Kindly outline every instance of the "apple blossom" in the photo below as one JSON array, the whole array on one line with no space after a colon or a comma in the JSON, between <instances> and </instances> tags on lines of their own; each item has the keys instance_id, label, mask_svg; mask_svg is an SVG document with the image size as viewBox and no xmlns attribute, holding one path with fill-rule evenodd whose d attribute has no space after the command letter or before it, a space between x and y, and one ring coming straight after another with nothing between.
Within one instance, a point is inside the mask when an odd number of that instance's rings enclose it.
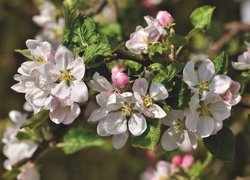
<instances>
[{"instance_id":1,"label":"apple blossom","mask_svg":"<svg viewBox=\"0 0 250 180\"><path fill-rule=\"evenodd\" d=\"M238 82L232 81L231 85L227 91L226 91L222 97L223 99L224 100L228 102L233 106L237 104L241 101L241 97L238 93L240 89L241 86L240 85Z\"/></svg>"},{"instance_id":2,"label":"apple blossom","mask_svg":"<svg viewBox=\"0 0 250 180\"><path fill-rule=\"evenodd\" d=\"M113 67L112 70L112 75L111 77L113 85L120 89L122 89L126 87L129 83L129 78L126 73L122 72L125 70L123 68L119 67Z\"/></svg>"},{"instance_id":3,"label":"apple blossom","mask_svg":"<svg viewBox=\"0 0 250 180\"><path fill-rule=\"evenodd\" d=\"M193 149L197 148L197 143L195 134L188 129L185 125L185 119L184 112L181 110L173 110L167 113L169 114L164 118L162 120L163 124L170 127L163 133L161 140L161 144L164 149L168 151L174 150L175 149L180 146L184 141L186 137L190 142L192 145ZM185 133L189 134L187 135L189 136L185 136Z\"/></svg>"},{"instance_id":4,"label":"apple blossom","mask_svg":"<svg viewBox=\"0 0 250 180\"><path fill-rule=\"evenodd\" d=\"M138 105L141 109L144 114L149 117L154 118L164 118L166 115L165 111L163 111L163 110L159 105L155 104L156 101L165 100L168 96L168 92L167 90L162 84L158 83L152 83L149 88L149 86L149 84L147 80L143 78L138 78L140 79L136 79L133 85L133 91ZM149 89L149 93L148 90L148 88Z\"/></svg>"},{"instance_id":5,"label":"apple blossom","mask_svg":"<svg viewBox=\"0 0 250 180\"><path fill-rule=\"evenodd\" d=\"M156 18L158 23L162 26L165 27L169 27L173 21L173 19L171 15L171 14L166 11L159 11L157 14Z\"/></svg>"},{"instance_id":6,"label":"apple blossom","mask_svg":"<svg viewBox=\"0 0 250 180\"><path fill-rule=\"evenodd\" d=\"M207 60L201 62L201 63L198 67L198 69L196 73L195 66L195 62L193 61L189 61L186 65L183 71L183 78L184 82L188 85L190 89L196 93L200 93L202 95L202 99L204 98L212 92L213 93L219 94L221 95L225 93L229 88L231 86L232 80L231 78L225 75L215 75L215 68L214 64L211 60L207 59Z\"/></svg>"},{"instance_id":7,"label":"apple blossom","mask_svg":"<svg viewBox=\"0 0 250 180\"><path fill-rule=\"evenodd\" d=\"M26 121L27 117L26 115L21 113L17 111L10 111L9 116L10 118L15 124L7 128L6 132L4 133L2 141L3 141L4 145L3 149L3 153L8 159L4 161L4 168L8 170L11 170L13 165L26 158L30 158L38 148L38 144L30 140L19 140L15 137L20 130L20 128L23 122Z\"/></svg>"},{"instance_id":8,"label":"apple blossom","mask_svg":"<svg viewBox=\"0 0 250 180\"><path fill-rule=\"evenodd\" d=\"M222 124L224 120L231 116L231 105L229 102L223 101L223 100L219 95L215 94L212 95L207 97L204 100L200 101L198 94L194 94L191 99L189 105L189 109L186 109L184 113L185 113L186 119L185 123L187 128L191 131L195 132L200 137L204 138L216 133L222 128Z\"/></svg>"},{"instance_id":9,"label":"apple blossom","mask_svg":"<svg viewBox=\"0 0 250 180\"><path fill-rule=\"evenodd\" d=\"M36 166L35 165L35 164L28 162L30 163L28 163L22 168L21 173L20 172L17 176L17 180L40 180L40 174Z\"/></svg>"},{"instance_id":10,"label":"apple blossom","mask_svg":"<svg viewBox=\"0 0 250 180\"><path fill-rule=\"evenodd\" d=\"M247 51L246 51L241 55L238 57L238 62L232 62L233 69L234 68L238 70L250 70L250 46L248 43L247 46L248 46Z\"/></svg>"}]
</instances>

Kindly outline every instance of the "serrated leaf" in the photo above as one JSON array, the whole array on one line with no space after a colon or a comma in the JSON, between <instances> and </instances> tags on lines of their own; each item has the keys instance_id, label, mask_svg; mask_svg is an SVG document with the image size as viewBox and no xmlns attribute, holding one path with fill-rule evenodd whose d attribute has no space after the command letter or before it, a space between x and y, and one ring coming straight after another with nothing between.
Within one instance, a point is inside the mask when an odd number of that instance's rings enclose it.
<instances>
[{"instance_id":1,"label":"serrated leaf","mask_svg":"<svg viewBox=\"0 0 250 180\"><path fill-rule=\"evenodd\" d=\"M177 61L173 61L170 65L168 65L166 69L167 71L167 75L166 80L167 82L173 79L175 75L182 71L185 65L184 64Z\"/></svg>"},{"instance_id":2,"label":"serrated leaf","mask_svg":"<svg viewBox=\"0 0 250 180\"><path fill-rule=\"evenodd\" d=\"M21 54L25 57L29 59L30 60L36 61L35 57L32 55L31 54L29 50L27 49L22 50L20 49L16 49L15 52L17 52Z\"/></svg>"},{"instance_id":3,"label":"serrated leaf","mask_svg":"<svg viewBox=\"0 0 250 180\"><path fill-rule=\"evenodd\" d=\"M213 60L215 67L215 74L227 74L228 64L228 56L226 52L223 52Z\"/></svg>"},{"instance_id":4,"label":"serrated leaf","mask_svg":"<svg viewBox=\"0 0 250 180\"><path fill-rule=\"evenodd\" d=\"M135 137L134 136L132 140L132 144L134 147L138 147L144 149L148 149L153 150L156 145L158 142L160 137L161 129L160 130L161 126L160 120L157 120L155 119L149 122L148 121L148 126L146 132L144 132L141 136Z\"/></svg>"},{"instance_id":5,"label":"serrated leaf","mask_svg":"<svg viewBox=\"0 0 250 180\"><path fill-rule=\"evenodd\" d=\"M151 56L151 59L154 55L159 54L167 53L170 49L170 45L167 40L165 43L161 43L149 44L148 47L148 54L150 58Z\"/></svg>"},{"instance_id":6,"label":"serrated leaf","mask_svg":"<svg viewBox=\"0 0 250 180\"><path fill-rule=\"evenodd\" d=\"M48 116L49 112L46 110L42 110L36 114L32 117L24 122L21 127L22 128L28 128L35 129L39 127L47 120L49 115Z\"/></svg>"},{"instance_id":7,"label":"serrated leaf","mask_svg":"<svg viewBox=\"0 0 250 180\"><path fill-rule=\"evenodd\" d=\"M96 146L103 146L105 143L105 141L99 137L99 136L94 133L88 132L85 130L79 127L78 128L72 129L67 132L64 136L63 138L63 142L58 145L58 146L62 148L66 155L67 154L72 154L80 150L91 147Z\"/></svg>"},{"instance_id":8,"label":"serrated leaf","mask_svg":"<svg viewBox=\"0 0 250 180\"><path fill-rule=\"evenodd\" d=\"M203 141L206 147L212 155L221 160L226 161L231 161L234 159L235 149L235 140L234 135L230 129L226 127L223 127L223 129L219 131L216 135L211 136L207 138L204 138Z\"/></svg>"},{"instance_id":9,"label":"serrated leaf","mask_svg":"<svg viewBox=\"0 0 250 180\"><path fill-rule=\"evenodd\" d=\"M202 6L202 7L195 9L191 15L190 18L192 25L196 28L198 28L204 31L210 27L211 23L212 16L215 9L215 7L209 6Z\"/></svg>"},{"instance_id":10,"label":"serrated leaf","mask_svg":"<svg viewBox=\"0 0 250 180\"><path fill-rule=\"evenodd\" d=\"M163 70L164 68L162 64L158 63L154 63L152 64L148 67L148 68L150 72L159 72Z\"/></svg>"}]
</instances>

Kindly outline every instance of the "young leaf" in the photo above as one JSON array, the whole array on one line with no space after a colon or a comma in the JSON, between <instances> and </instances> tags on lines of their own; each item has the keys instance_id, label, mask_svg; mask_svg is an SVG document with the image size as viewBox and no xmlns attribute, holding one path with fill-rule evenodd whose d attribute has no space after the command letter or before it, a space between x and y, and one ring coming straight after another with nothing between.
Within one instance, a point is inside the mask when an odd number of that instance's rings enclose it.
<instances>
[{"instance_id":1,"label":"young leaf","mask_svg":"<svg viewBox=\"0 0 250 180\"><path fill-rule=\"evenodd\" d=\"M173 79L173 77L177 74L182 71L185 65L184 64L177 61L173 61L170 65L168 65L166 69L167 69L167 76L166 80L167 82Z\"/></svg>"},{"instance_id":2,"label":"young leaf","mask_svg":"<svg viewBox=\"0 0 250 180\"><path fill-rule=\"evenodd\" d=\"M170 44L166 41L165 43L161 43L149 44L148 49L148 54L150 58L151 56L151 59L154 55L158 54L162 54L168 52L170 49Z\"/></svg>"},{"instance_id":3,"label":"young leaf","mask_svg":"<svg viewBox=\"0 0 250 180\"><path fill-rule=\"evenodd\" d=\"M190 18L192 25L196 28L198 28L202 30L203 31L204 31L210 27L212 17L213 13L213 12L215 9L215 7L208 6L204 6L199 8L198 8L194 10L195 11L191 14Z\"/></svg>"},{"instance_id":4,"label":"young leaf","mask_svg":"<svg viewBox=\"0 0 250 180\"><path fill-rule=\"evenodd\" d=\"M41 110L40 112L36 114L31 118L27 120L22 124L21 128L26 128L26 127L28 128L35 129L42 125L48 118L48 111L46 110Z\"/></svg>"},{"instance_id":5,"label":"young leaf","mask_svg":"<svg viewBox=\"0 0 250 180\"><path fill-rule=\"evenodd\" d=\"M160 136L160 130L161 124L159 120L153 120L148 123L148 127L146 131L142 135L137 137L133 137L132 141L132 145L135 147L138 147L144 149L148 149L153 150L157 143L158 143Z\"/></svg>"},{"instance_id":6,"label":"young leaf","mask_svg":"<svg viewBox=\"0 0 250 180\"><path fill-rule=\"evenodd\" d=\"M163 83L165 80L167 76L167 73L165 71L161 70L158 74L155 75L152 81L154 83Z\"/></svg>"},{"instance_id":7,"label":"young leaf","mask_svg":"<svg viewBox=\"0 0 250 180\"><path fill-rule=\"evenodd\" d=\"M35 57L31 55L30 51L27 49L22 50L20 49L16 49L15 52L17 52L21 54L25 57L29 59L30 60L36 61Z\"/></svg>"},{"instance_id":8,"label":"young leaf","mask_svg":"<svg viewBox=\"0 0 250 180\"><path fill-rule=\"evenodd\" d=\"M218 74L227 74L228 62L228 56L226 52L223 52L213 60L215 67L215 73Z\"/></svg>"},{"instance_id":9,"label":"young leaf","mask_svg":"<svg viewBox=\"0 0 250 180\"><path fill-rule=\"evenodd\" d=\"M99 136L94 133L88 132L80 127L69 130L63 137L63 142L58 145L58 146L62 148L66 155L67 154L72 154L78 151L89 147L98 146L103 146L105 143L105 141L99 137Z\"/></svg>"},{"instance_id":10,"label":"young leaf","mask_svg":"<svg viewBox=\"0 0 250 180\"><path fill-rule=\"evenodd\" d=\"M232 132L229 128L225 127L224 126L222 130L221 130L216 134L207 138L204 138L203 141L206 147L209 151L214 156L219 159L225 161L232 161L234 157L235 151L235 140L234 136Z\"/></svg>"}]
</instances>

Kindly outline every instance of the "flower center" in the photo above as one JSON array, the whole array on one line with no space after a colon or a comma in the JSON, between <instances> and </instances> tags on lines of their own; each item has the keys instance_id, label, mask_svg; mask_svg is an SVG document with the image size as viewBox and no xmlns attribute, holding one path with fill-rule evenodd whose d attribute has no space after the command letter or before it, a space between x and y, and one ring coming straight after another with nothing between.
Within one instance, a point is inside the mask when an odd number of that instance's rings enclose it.
<instances>
[{"instance_id":1,"label":"flower center","mask_svg":"<svg viewBox=\"0 0 250 180\"><path fill-rule=\"evenodd\" d=\"M74 78L70 73L68 70L65 70L61 71L61 73L59 79L59 80L64 82L65 84L69 84L71 80L75 79Z\"/></svg>"},{"instance_id":2,"label":"flower center","mask_svg":"<svg viewBox=\"0 0 250 180\"><path fill-rule=\"evenodd\" d=\"M168 180L167 176L161 176L160 175L159 180Z\"/></svg>"},{"instance_id":3,"label":"flower center","mask_svg":"<svg viewBox=\"0 0 250 180\"><path fill-rule=\"evenodd\" d=\"M153 99L148 95L147 95L143 97L143 101L144 105L148 107L152 105L153 105Z\"/></svg>"},{"instance_id":4,"label":"flower center","mask_svg":"<svg viewBox=\"0 0 250 180\"><path fill-rule=\"evenodd\" d=\"M45 58L44 57L40 57L36 60L41 64L45 64L46 62Z\"/></svg>"},{"instance_id":5,"label":"flower center","mask_svg":"<svg viewBox=\"0 0 250 180\"><path fill-rule=\"evenodd\" d=\"M174 129L176 133L181 133L185 130L185 126L184 122L179 122L173 126Z\"/></svg>"},{"instance_id":6,"label":"flower center","mask_svg":"<svg viewBox=\"0 0 250 180\"><path fill-rule=\"evenodd\" d=\"M205 81L200 81L198 85L199 89L202 91L207 91L209 88L209 82Z\"/></svg>"},{"instance_id":7,"label":"flower center","mask_svg":"<svg viewBox=\"0 0 250 180\"><path fill-rule=\"evenodd\" d=\"M59 29L58 29L54 31L54 35L56 39L61 39L62 35L63 35L63 31Z\"/></svg>"},{"instance_id":8,"label":"flower center","mask_svg":"<svg viewBox=\"0 0 250 180\"><path fill-rule=\"evenodd\" d=\"M128 117L130 117L132 115L133 111L133 106L134 105L125 103L122 109L122 114Z\"/></svg>"},{"instance_id":9,"label":"flower center","mask_svg":"<svg viewBox=\"0 0 250 180\"><path fill-rule=\"evenodd\" d=\"M200 109L200 114L203 116L210 116L211 114L211 107L208 105L202 105Z\"/></svg>"}]
</instances>

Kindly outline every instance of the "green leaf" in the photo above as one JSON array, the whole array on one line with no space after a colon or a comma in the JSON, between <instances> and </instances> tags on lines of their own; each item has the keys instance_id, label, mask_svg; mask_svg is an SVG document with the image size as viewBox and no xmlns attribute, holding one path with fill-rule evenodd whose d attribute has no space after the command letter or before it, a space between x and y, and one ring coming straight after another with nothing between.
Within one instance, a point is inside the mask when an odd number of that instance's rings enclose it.
<instances>
[{"instance_id":1,"label":"green leaf","mask_svg":"<svg viewBox=\"0 0 250 180\"><path fill-rule=\"evenodd\" d=\"M148 149L153 150L157 143L158 143L160 137L161 129L160 131L161 125L160 120L153 119L152 121L148 122L148 127L146 131L141 136L133 137L132 141L132 145L135 147L138 147L144 149Z\"/></svg>"},{"instance_id":2,"label":"green leaf","mask_svg":"<svg viewBox=\"0 0 250 180\"><path fill-rule=\"evenodd\" d=\"M112 54L108 39L105 35L98 33L94 22L91 18L87 17L82 16L84 15L80 15L76 18L75 18L71 25L65 30L62 43L67 47L72 50L75 55L82 55L86 63L89 67L93 67L99 65L97 64L102 63L102 61L97 61L97 57L108 56Z\"/></svg>"},{"instance_id":3,"label":"green leaf","mask_svg":"<svg viewBox=\"0 0 250 180\"><path fill-rule=\"evenodd\" d=\"M150 72L159 72L163 70L164 68L162 64L158 63L154 63L152 64L148 67L148 68Z\"/></svg>"},{"instance_id":4,"label":"green leaf","mask_svg":"<svg viewBox=\"0 0 250 180\"><path fill-rule=\"evenodd\" d=\"M21 54L25 57L29 59L30 60L36 61L35 57L32 55L31 54L29 50L27 49L22 50L20 49L16 49L15 52L17 52Z\"/></svg>"},{"instance_id":5,"label":"green leaf","mask_svg":"<svg viewBox=\"0 0 250 180\"><path fill-rule=\"evenodd\" d=\"M170 44L172 44L176 47L178 47L186 45L188 42L187 38L186 37L175 34L171 34L171 36L169 36L168 40Z\"/></svg>"},{"instance_id":6,"label":"green leaf","mask_svg":"<svg viewBox=\"0 0 250 180\"><path fill-rule=\"evenodd\" d=\"M216 135L211 136L207 138L204 138L203 141L206 147L212 155L221 160L226 161L231 161L234 159L235 149L235 140L234 135L230 129L226 127L223 127L223 129L219 131Z\"/></svg>"},{"instance_id":7,"label":"green leaf","mask_svg":"<svg viewBox=\"0 0 250 180\"><path fill-rule=\"evenodd\" d=\"M189 177L198 177L200 174L203 168L202 167L202 163L198 160L195 162L196 163L192 165L188 172Z\"/></svg>"},{"instance_id":8,"label":"green leaf","mask_svg":"<svg viewBox=\"0 0 250 180\"><path fill-rule=\"evenodd\" d=\"M16 134L17 139L21 141L30 140L34 141L38 141L42 140L40 138L40 134L36 131L33 129L28 128L24 128L20 131L18 131L17 136Z\"/></svg>"},{"instance_id":9,"label":"green leaf","mask_svg":"<svg viewBox=\"0 0 250 180\"><path fill-rule=\"evenodd\" d=\"M167 75L166 80L167 82L173 79L175 75L182 71L185 65L184 64L177 61L173 61L170 65L168 65L166 69L167 69Z\"/></svg>"},{"instance_id":10,"label":"green leaf","mask_svg":"<svg viewBox=\"0 0 250 180\"><path fill-rule=\"evenodd\" d=\"M167 73L165 71L161 70L158 74L156 74L152 80L153 83L163 83L165 80L167 76Z\"/></svg>"},{"instance_id":11,"label":"green leaf","mask_svg":"<svg viewBox=\"0 0 250 180\"><path fill-rule=\"evenodd\" d=\"M167 40L165 43L161 43L149 44L148 47L148 54L151 59L154 55L159 54L168 53L166 52L170 51L170 45Z\"/></svg>"},{"instance_id":12,"label":"green leaf","mask_svg":"<svg viewBox=\"0 0 250 180\"><path fill-rule=\"evenodd\" d=\"M19 173L20 175L21 171L17 168L15 166L12 170L8 171L5 172L2 176L3 179L8 180L16 180Z\"/></svg>"},{"instance_id":13,"label":"green leaf","mask_svg":"<svg viewBox=\"0 0 250 180\"><path fill-rule=\"evenodd\" d=\"M190 18L192 25L196 28L198 28L204 31L208 29L210 27L211 23L212 16L215 9L215 7L208 6L204 6L199 8L198 8L194 10L195 11L191 14Z\"/></svg>"},{"instance_id":14,"label":"green leaf","mask_svg":"<svg viewBox=\"0 0 250 180\"><path fill-rule=\"evenodd\" d=\"M41 110L40 112L36 114L31 118L27 120L22 124L21 128L28 128L35 129L41 126L48 118L48 114L49 114L47 110Z\"/></svg>"},{"instance_id":15,"label":"green leaf","mask_svg":"<svg viewBox=\"0 0 250 180\"><path fill-rule=\"evenodd\" d=\"M88 132L80 127L69 130L65 135L64 135L62 143L58 144L58 147L61 147L65 153L66 154L72 154L80 150L91 147L96 146L103 146L106 142L97 135L94 133Z\"/></svg>"},{"instance_id":16,"label":"green leaf","mask_svg":"<svg viewBox=\"0 0 250 180\"><path fill-rule=\"evenodd\" d=\"M226 52L223 52L213 60L215 67L215 73L218 74L227 74L228 64L228 56Z\"/></svg>"}]
</instances>

